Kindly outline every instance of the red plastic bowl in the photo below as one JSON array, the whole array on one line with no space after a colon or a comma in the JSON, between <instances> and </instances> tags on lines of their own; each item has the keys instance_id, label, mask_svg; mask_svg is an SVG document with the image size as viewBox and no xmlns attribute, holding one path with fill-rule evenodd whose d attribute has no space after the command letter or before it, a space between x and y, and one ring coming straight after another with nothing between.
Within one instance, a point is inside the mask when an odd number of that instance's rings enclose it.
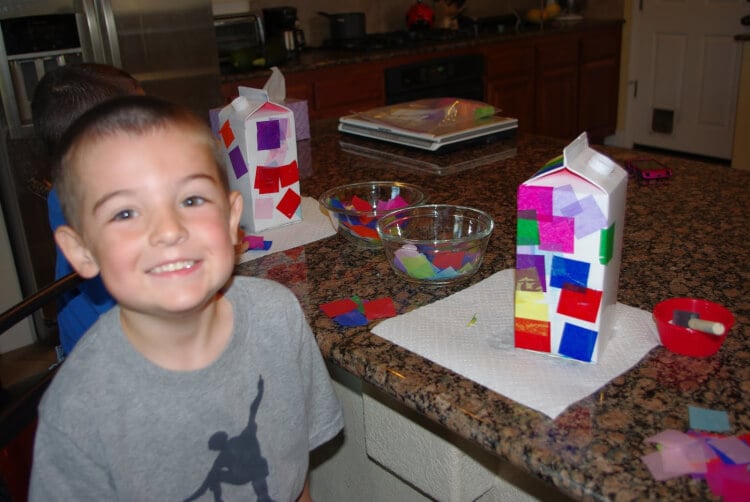
<instances>
[{"instance_id":1,"label":"red plastic bowl","mask_svg":"<svg viewBox=\"0 0 750 502\"><path fill-rule=\"evenodd\" d=\"M672 298L659 303L654 308L653 315L662 343L668 350L683 355L695 357L704 357L712 355L718 351L734 323L734 317L732 313L721 305L705 300L690 298ZM719 336L705 333L690 328L677 325L672 323L674 310L679 310L698 313L701 319L724 323L726 329L723 335Z\"/></svg>"}]
</instances>

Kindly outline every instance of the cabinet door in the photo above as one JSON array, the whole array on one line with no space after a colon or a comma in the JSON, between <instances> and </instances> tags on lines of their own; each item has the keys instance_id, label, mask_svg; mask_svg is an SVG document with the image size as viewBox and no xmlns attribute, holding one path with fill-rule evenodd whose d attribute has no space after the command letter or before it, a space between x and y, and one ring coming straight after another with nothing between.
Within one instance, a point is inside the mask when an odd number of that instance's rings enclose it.
<instances>
[{"instance_id":1,"label":"cabinet door","mask_svg":"<svg viewBox=\"0 0 750 502\"><path fill-rule=\"evenodd\" d=\"M385 105L384 79L383 68L378 65L363 64L361 65L349 65L329 70L324 73L316 72L313 84L315 118L336 117L356 111L361 111Z\"/></svg>"},{"instance_id":2,"label":"cabinet door","mask_svg":"<svg viewBox=\"0 0 750 502\"><path fill-rule=\"evenodd\" d=\"M534 130L534 47L529 43L514 44L509 42L492 46L485 51L486 59L486 70L485 101L501 109L503 115L519 119L519 131L530 132Z\"/></svg>"},{"instance_id":3,"label":"cabinet door","mask_svg":"<svg viewBox=\"0 0 750 502\"><path fill-rule=\"evenodd\" d=\"M535 110L535 132L544 135L570 140L575 138L578 133L578 38L571 37L552 37L539 43L536 48L537 64Z\"/></svg>"},{"instance_id":4,"label":"cabinet door","mask_svg":"<svg viewBox=\"0 0 750 502\"><path fill-rule=\"evenodd\" d=\"M620 57L620 27L616 29L586 33L581 40L581 57L579 95L579 129L588 132L591 142L601 143L606 136L615 133L617 123Z\"/></svg>"},{"instance_id":5,"label":"cabinet door","mask_svg":"<svg viewBox=\"0 0 750 502\"><path fill-rule=\"evenodd\" d=\"M533 78L527 77L518 77L492 81L487 83L485 91L485 101L493 105L501 110L501 115L516 118L518 122L519 131L526 132L530 132L534 130L534 89Z\"/></svg>"}]
</instances>

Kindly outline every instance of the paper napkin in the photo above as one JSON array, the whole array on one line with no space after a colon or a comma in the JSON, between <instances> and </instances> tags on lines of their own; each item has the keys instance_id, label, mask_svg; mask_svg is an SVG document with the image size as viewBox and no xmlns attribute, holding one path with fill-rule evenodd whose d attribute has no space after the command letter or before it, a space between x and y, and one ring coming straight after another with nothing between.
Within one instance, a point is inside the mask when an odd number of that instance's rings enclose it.
<instances>
[{"instance_id":1,"label":"paper napkin","mask_svg":"<svg viewBox=\"0 0 750 502\"><path fill-rule=\"evenodd\" d=\"M422 356L515 401L534 409L554 419L571 404L587 396L633 366L660 341L650 312L620 304L616 305L614 331L598 363L591 364L515 348L513 340L513 304L514 270L507 269L451 296L403 315L383 321L372 330L375 334Z\"/></svg>"},{"instance_id":2,"label":"paper napkin","mask_svg":"<svg viewBox=\"0 0 750 502\"><path fill-rule=\"evenodd\" d=\"M250 250L240 255L238 263L242 263L274 253L282 251L322 239L335 234L336 230L327 214L321 211L317 200L309 197L303 197L301 202L302 214L302 221L261 232L263 239L272 242L270 249L266 250Z\"/></svg>"}]
</instances>

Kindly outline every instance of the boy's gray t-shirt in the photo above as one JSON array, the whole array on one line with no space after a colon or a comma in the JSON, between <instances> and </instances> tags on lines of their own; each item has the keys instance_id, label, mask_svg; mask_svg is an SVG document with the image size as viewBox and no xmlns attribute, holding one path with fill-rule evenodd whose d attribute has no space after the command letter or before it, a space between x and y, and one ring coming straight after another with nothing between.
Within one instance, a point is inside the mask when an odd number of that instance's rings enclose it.
<instances>
[{"instance_id":1,"label":"boy's gray t-shirt","mask_svg":"<svg viewBox=\"0 0 750 502\"><path fill-rule=\"evenodd\" d=\"M293 293L279 284L258 278L235 277L226 295L234 310L234 332L227 348L216 361L204 369L182 372L163 369L148 361L129 344L120 325L118 307L104 315L84 337L62 367L43 398L35 446L30 500L293 500L302 489L308 467L308 452L336 435L343 426L343 415L315 340Z\"/></svg>"}]
</instances>

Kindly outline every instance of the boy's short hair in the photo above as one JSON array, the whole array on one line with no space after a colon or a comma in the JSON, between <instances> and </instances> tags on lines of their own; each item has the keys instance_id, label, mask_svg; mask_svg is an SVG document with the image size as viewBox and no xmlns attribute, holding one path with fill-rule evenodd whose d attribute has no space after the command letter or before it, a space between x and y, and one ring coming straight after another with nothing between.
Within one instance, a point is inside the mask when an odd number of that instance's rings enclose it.
<instances>
[{"instance_id":1,"label":"boy's short hair","mask_svg":"<svg viewBox=\"0 0 750 502\"><path fill-rule=\"evenodd\" d=\"M206 122L201 120L192 112L186 108L155 97L131 95L110 100L100 104L85 113L66 130L59 143L54 160L53 167L54 184L57 189L64 216L71 226L78 231L81 227L80 210L78 204L81 199L81 184L73 165L87 146L114 135L121 134L139 137L156 131L174 128L180 129L202 141L211 152L220 182L227 194L230 190L227 172L224 166L224 158L217 139Z\"/></svg>"},{"instance_id":2,"label":"boy's short hair","mask_svg":"<svg viewBox=\"0 0 750 502\"><path fill-rule=\"evenodd\" d=\"M35 131L36 135L44 144L49 154L54 153L55 148L66 129L87 110L100 103L116 97L143 93L140 84L129 73L109 65L94 63L61 66L45 74L35 88L31 106Z\"/></svg>"}]
</instances>

